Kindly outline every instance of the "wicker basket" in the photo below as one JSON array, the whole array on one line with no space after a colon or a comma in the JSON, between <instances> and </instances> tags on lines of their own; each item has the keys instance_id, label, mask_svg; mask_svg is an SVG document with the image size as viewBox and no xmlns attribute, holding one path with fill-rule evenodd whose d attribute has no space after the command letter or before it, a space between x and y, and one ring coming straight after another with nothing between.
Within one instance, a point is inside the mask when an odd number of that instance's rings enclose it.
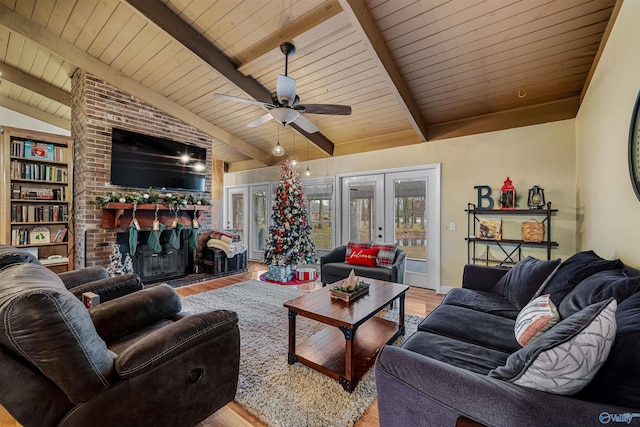
<instances>
[{"instance_id":1,"label":"wicker basket","mask_svg":"<svg viewBox=\"0 0 640 427\"><path fill-rule=\"evenodd\" d=\"M522 240L525 242L539 243L543 241L545 232L544 227L544 223L540 222L535 219L532 219L522 222L521 227Z\"/></svg>"}]
</instances>

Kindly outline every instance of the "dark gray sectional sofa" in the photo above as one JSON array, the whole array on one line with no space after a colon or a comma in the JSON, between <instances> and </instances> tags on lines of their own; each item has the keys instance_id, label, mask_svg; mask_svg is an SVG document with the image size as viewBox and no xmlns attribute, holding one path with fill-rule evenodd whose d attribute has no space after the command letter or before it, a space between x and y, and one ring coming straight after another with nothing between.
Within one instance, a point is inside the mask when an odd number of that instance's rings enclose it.
<instances>
[{"instance_id":1,"label":"dark gray sectional sofa","mask_svg":"<svg viewBox=\"0 0 640 427\"><path fill-rule=\"evenodd\" d=\"M597 426L623 423L640 424L640 271L623 265L619 260L604 260L590 250L573 255L563 262L526 259L510 270L472 265L465 266L462 287L450 291L439 307L420 324L418 330L401 347L385 346L379 354L375 365L380 426L452 426L461 421L490 426ZM514 327L518 314L529 301L540 294L548 294L557 308L561 320L524 348L515 340ZM586 339L587 345L602 345L601 360L589 366L570 352L577 347L578 338ZM565 373L557 374L570 362L577 365L572 381L584 381L576 392L559 391L552 388L564 380ZM551 391L542 391L526 381L533 373L543 376L542 381L553 384ZM554 352L563 346L569 352L559 357ZM605 331L600 335L592 333L597 326Z\"/></svg>"}]
</instances>

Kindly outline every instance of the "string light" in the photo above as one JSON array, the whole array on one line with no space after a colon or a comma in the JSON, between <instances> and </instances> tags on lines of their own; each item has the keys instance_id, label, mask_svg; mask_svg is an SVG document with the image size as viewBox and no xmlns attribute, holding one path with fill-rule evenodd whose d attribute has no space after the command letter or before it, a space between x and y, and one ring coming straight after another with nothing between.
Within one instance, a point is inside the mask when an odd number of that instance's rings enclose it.
<instances>
[{"instance_id":1,"label":"string light","mask_svg":"<svg viewBox=\"0 0 640 427\"><path fill-rule=\"evenodd\" d=\"M305 172L305 176L307 177L311 176L311 172L309 168L308 161L308 155L309 143L307 139L306 148L306 162L307 166Z\"/></svg>"},{"instance_id":2,"label":"string light","mask_svg":"<svg viewBox=\"0 0 640 427\"><path fill-rule=\"evenodd\" d=\"M297 161L295 155L296 151L295 146L295 129L294 131L292 127L293 139L293 159L291 160L291 164L293 168L297 167Z\"/></svg>"}]
</instances>

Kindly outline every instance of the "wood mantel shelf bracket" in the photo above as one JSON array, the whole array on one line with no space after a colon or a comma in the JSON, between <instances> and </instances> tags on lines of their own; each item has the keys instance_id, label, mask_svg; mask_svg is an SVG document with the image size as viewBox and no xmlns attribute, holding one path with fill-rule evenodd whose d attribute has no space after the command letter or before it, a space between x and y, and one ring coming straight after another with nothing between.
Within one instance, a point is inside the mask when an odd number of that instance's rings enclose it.
<instances>
[{"instance_id":1,"label":"wood mantel shelf bracket","mask_svg":"<svg viewBox=\"0 0 640 427\"><path fill-rule=\"evenodd\" d=\"M167 205L159 204L157 208L158 210L158 220L168 228L176 218L187 227L191 227L191 222L195 212L200 223L202 220L202 215L205 210L209 210L212 207L208 205L189 205L180 207L177 213ZM133 217L133 203L125 203L111 202L104 206L102 210L102 227L107 229L123 227L128 227ZM138 204L136 210L136 218L141 227L151 227L155 218L156 204Z\"/></svg>"}]
</instances>

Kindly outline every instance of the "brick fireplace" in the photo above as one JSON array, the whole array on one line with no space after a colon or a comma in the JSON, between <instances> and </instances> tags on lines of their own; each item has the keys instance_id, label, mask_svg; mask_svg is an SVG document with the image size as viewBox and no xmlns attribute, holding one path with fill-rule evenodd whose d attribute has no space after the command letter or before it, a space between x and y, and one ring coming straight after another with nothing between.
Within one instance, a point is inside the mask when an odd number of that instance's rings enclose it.
<instances>
[{"instance_id":1,"label":"brick fireplace","mask_svg":"<svg viewBox=\"0 0 640 427\"><path fill-rule=\"evenodd\" d=\"M207 174L205 192L199 193L191 192L197 197L213 201L213 206L203 210L200 220L199 247L203 248L203 243L210 230L222 227L222 180L223 162L212 157L212 137L151 106L98 78L78 69L72 75L72 135L74 139L74 159L73 230L75 234L75 245L74 250L75 268L98 265L107 267L110 263L109 256L113 254L111 244L122 240L122 236L128 233L128 223L121 223L113 227L103 227L103 209L94 202L96 196L104 196L113 191L128 193L141 190L110 185L111 128L115 127L183 142L207 149ZM194 269L187 252L186 258L187 274ZM142 232L148 232L151 228L149 223L142 225ZM164 225L170 228L170 221L164 220Z\"/></svg>"}]
</instances>

